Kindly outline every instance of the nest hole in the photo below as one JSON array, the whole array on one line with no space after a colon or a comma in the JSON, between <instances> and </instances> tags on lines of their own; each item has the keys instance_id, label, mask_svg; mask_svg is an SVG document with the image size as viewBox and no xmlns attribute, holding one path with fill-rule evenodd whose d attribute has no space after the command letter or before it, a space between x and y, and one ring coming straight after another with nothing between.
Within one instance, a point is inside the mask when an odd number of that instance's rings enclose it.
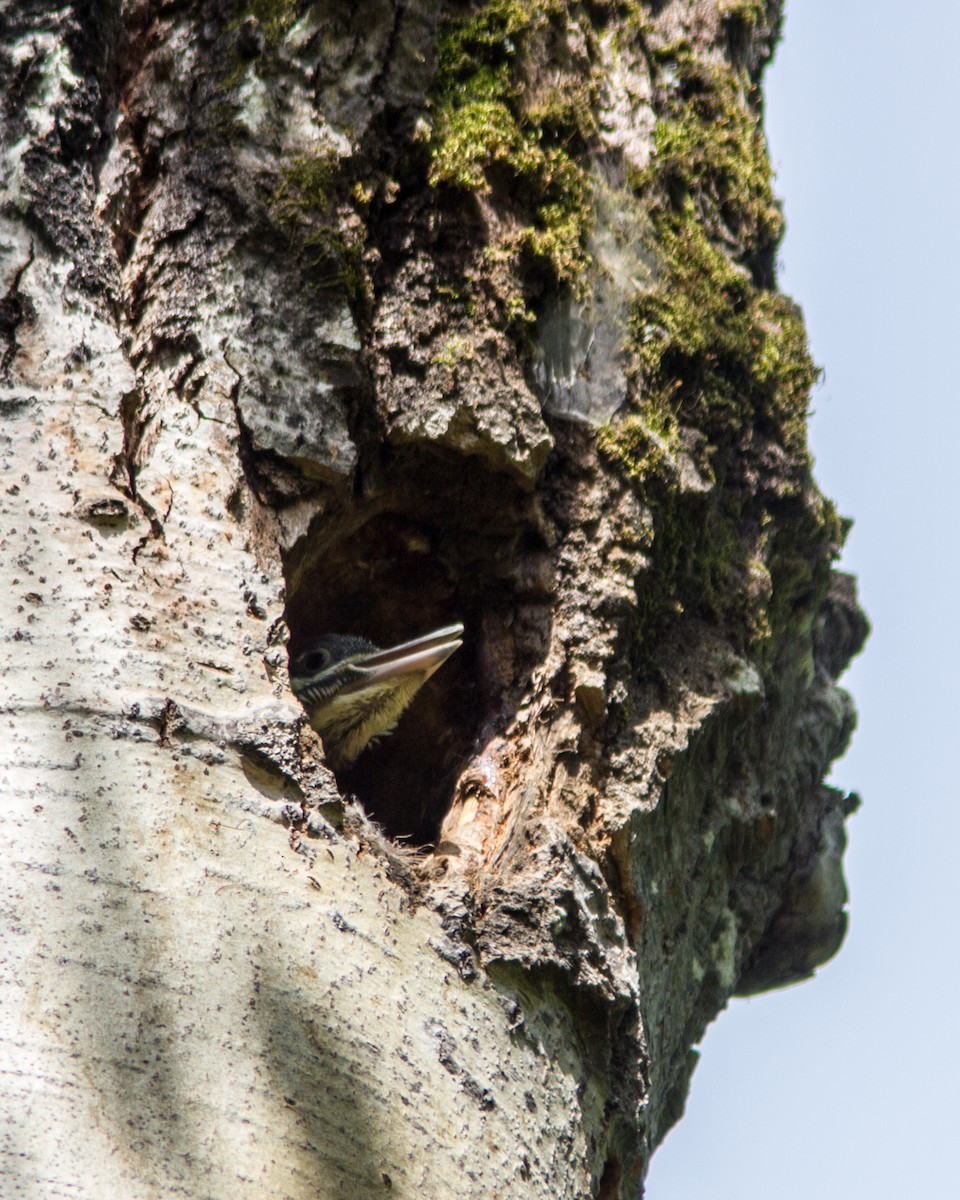
<instances>
[{"instance_id":1,"label":"nest hole","mask_svg":"<svg viewBox=\"0 0 960 1200\"><path fill-rule=\"evenodd\" d=\"M366 479L364 503L334 518L323 516L293 550L287 563L287 618L293 650L311 638L328 633L360 635L383 649L458 622L464 625L463 644L418 691L391 734L366 749L353 765L335 771L341 794L354 796L391 837L420 846L435 844L458 779L470 759L490 737L506 728L549 642L553 571L543 532L536 526L531 497L468 463L433 454L394 462L389 480Z\"/></svg>"}]
</instances>

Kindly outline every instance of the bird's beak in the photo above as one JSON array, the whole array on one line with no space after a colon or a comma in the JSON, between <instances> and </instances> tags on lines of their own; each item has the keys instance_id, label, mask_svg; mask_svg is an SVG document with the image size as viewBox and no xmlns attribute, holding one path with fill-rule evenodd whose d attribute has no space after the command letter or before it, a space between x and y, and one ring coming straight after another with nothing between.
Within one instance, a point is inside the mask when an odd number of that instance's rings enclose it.
<instances>
[{"instance_id":1,"label":"bird's beak","mask_svg":"<svg viewBox=\"0 0 960 1200\"><path fill-rule=\"evenodd\" d=\"M463 625L457 623L408 642L355 659L350 664L357 677L347 685L346 691L363 690L369 687L405 675L419 675L422 682L430 677L462 643Z\"/></svg>"}]
</instances>

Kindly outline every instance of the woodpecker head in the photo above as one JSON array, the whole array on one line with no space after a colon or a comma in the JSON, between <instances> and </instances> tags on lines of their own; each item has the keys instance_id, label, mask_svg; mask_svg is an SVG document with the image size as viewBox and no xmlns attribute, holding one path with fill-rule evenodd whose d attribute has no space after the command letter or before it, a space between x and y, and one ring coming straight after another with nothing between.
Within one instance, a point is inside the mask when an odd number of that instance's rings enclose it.
<instances>
[{"instance_id":1,"label":"woodpecker head","mask_svg":"<svg viewBox=\"0 0 960 1200\"><path fill-rule=\"evenodd\" d=\"M362 638L342 635L325 635L307 642L291 654L289 670L291 687L307 711L312 726L323 738L327 758L335 769L348 766L376 739L390 733L419 688L461 644L463 625L456 624L383 651Z\"/></svg>"}]
</instances>

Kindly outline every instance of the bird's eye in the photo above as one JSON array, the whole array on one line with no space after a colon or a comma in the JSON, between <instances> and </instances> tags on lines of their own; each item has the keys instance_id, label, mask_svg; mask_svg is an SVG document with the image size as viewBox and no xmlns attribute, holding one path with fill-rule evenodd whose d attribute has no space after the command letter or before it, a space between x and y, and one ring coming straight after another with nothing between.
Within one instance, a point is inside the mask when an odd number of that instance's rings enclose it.
<instances>
[{"instance_id":1,"label":"bird's eye","mask_svg":"<svg viewBox=\"0 0 960 1200\"><path fill-rule=\"evenodd\" d=\"M328 665L330 655L328 650L322 649L312 651L306 655L302 661L302 665L309 671L318 671Z\"/></svg>"}]
</instances>

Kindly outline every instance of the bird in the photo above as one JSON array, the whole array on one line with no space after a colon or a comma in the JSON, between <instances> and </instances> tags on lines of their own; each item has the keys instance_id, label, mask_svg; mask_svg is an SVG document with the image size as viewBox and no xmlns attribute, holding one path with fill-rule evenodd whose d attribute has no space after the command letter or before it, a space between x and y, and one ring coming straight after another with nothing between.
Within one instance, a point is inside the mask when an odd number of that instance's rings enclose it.
<instances>
[{"instance_id":1,"label":"bird","mask_svg":"<svg viewBox=\"0 0 960 1200\"><path fill-rule=\"evenodd\" d=\"M312 639L290 654L289 675L291 688L307 712L312 727L323 739L326 758L335 771L352 765L371 744L392 732L397 722L421 686L462 644L463 625L457 623L384 650L363 638L350 635L328 634Z\"/></svg>"}]
</instances>

